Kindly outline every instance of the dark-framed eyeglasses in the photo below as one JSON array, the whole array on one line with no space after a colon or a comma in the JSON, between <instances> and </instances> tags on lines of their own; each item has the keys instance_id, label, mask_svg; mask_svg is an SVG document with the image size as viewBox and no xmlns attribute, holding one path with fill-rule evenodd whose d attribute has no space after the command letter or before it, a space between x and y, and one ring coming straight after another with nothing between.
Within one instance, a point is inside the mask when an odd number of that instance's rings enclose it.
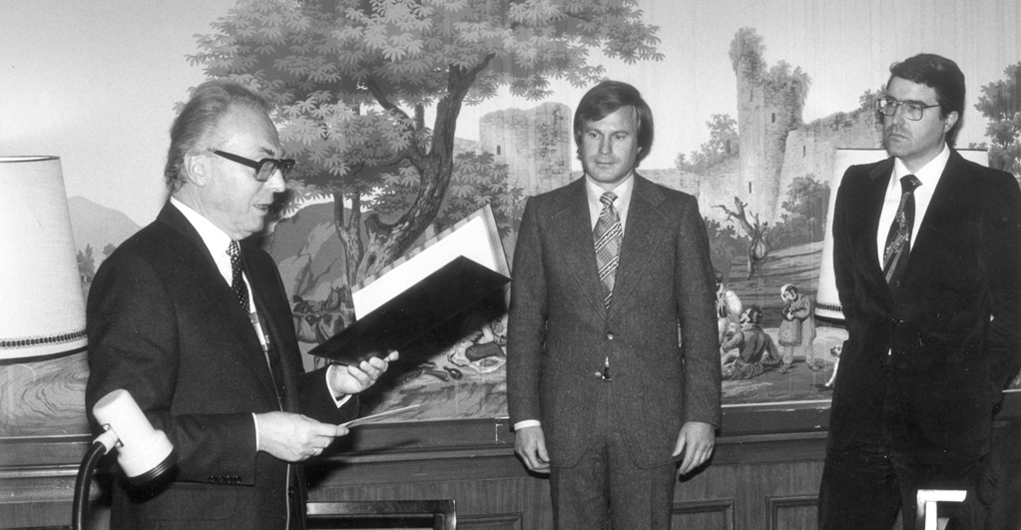
<instances>
[{"instance_id":1,"label":"dark-framed eyeglasses","mask_svg":"<svg viewBox=\"0 0 1021 530\"><path fill-rule=\"evenodd\" d=\"M209 149L210 152L233 162L255 169L255 179L261 182L265 182L270 179L275 172L279 169L283 178L286 179L289 172L296 164L295 159L283 159L265 158L258 161L253 160L234 154L218 150Z\"/></svg>"},{"instance_id":2,"label":"dark-framed eyeglasses","mask_svg":"<svg viewBox=\"0 0 1021 530\"><path fill-rule=\"evenodd\" d=\"M890 97L883 97L876 100L876 107L879 112L886 116L891 117L895 115L898 108L903 108L903 114L906 119L913 121L917 121L921 120L925 109L941 106L939 104L929 105L925 105L918 102L902 102Z\"/></svg>"}]
</instances>

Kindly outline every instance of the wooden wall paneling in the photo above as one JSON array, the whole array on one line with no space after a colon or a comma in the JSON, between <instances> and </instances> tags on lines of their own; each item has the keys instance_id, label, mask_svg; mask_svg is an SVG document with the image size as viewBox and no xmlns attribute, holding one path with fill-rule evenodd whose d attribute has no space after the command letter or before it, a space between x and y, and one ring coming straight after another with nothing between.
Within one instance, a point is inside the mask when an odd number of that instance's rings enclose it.
<instances>
[{"instance_id":1,"label":"wooden wall paneling","mask_svg":"<svg viewBox=\"0 0 1021 530\"><path fill-rule=\"evenodd\" d=\"M672 528L685 529L708 529L731 530L735 529L735 498L704 501L675 501L672 513Z\"/></svg>"},{"instance_id":2,"label":"wooden wall paneling","mask_svg":"<svg viewBox=\"0 0 1021 530\"><path fill-rule=\"evenodd\" d=\"M812 495L792 496L773 498L767 498L769 516L767 530L783 530L796 528L801 529L814 529L818 523L817 515L818 511L818 494Z\"/></svg>"},{"instance_id":3,"label":"wooden wall paneling","mask_svg":"<svg viewBox=\"0 0 1021 530\"><path fill-rule=\"evenodd\" d=\"M35 468L27 467L15 470L5 469L0 471L0 528L71 525L71 508L77 471L77 466L55 466L44 468Z\"/></svg>"},{"instance_id":4,"label":"wooden wall paneling","mask_svg":"<svg viewBox=\"0 0 1021 530\"><path fill-rule=\"evenodd\" d=\"M514 455L511 447L505 446L498 450L491 449L480 454L476 451L458 451L420 454L416 457L400 455L390 458L341 456L322 461L309 470L315 481L311 496L315 501L438 498L451 498L457 501L459 528L511 528L521 530L532 528L551 528L548 480L529 475Z\"/></svg>"},{"instance_id":5,"label":"wooden wall paneling","mask_svg":"<svg viewBox=\"0 0 1021 530\"><path fill-rule=\"evenodd\" d=\"M345 445L308 466L312 501L450 498L457 500L459 527L471 530L545 530L553 528L548 479L528 474L513 452L513 438L505 419L487 419L369 425L357 428ZM674 517L678 528L753 530L807 530L815 528L818 486L825 456L826 410L814 404L765 408L726 408L723 430L709 467L677 484ZM56 435L50 436L0 438L0 527L59 527L69 524L76 468L92 439L87 435ZM1007 418L1021 417L1021 395L1012 392L999 416ZM94 485L94 497L104 490Z\"/></svg>"}]
</instances>

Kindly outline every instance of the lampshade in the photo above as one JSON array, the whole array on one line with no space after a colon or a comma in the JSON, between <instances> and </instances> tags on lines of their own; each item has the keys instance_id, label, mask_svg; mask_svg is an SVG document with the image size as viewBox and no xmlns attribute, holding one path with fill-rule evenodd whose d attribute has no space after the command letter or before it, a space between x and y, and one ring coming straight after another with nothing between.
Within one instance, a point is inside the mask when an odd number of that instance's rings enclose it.
<instances>
[{"instance_id":1,"label":"lampshade","mask_svg":"<svg viewBox=\"0 0 1021 530\"><path fill-rule=\"evenodd\" d=\"M833 171L830 182L830 193L827 220L815 308L815 317L843 322L844 318L835 282L833 263L833 239L831 225L837 193L844 174L850 166L876 162L889 157L885 149L847 149L839 148L835 151ZM957 151L966 159L984 166L988 166L988 151L973 149L962 149Z\"/></svg>"},{"instance_id":2,"label":"lampshade","mask_svg":"<svg viewBox=\"0 0 1021 530\"><path fill-rule=\"evenodd\" d=\"M0 157L0 282L0 362L16 359L54 357L84 350L86 345L84 300L59 157L42 156L22 157Z\"/></svg>"}]
</instances>

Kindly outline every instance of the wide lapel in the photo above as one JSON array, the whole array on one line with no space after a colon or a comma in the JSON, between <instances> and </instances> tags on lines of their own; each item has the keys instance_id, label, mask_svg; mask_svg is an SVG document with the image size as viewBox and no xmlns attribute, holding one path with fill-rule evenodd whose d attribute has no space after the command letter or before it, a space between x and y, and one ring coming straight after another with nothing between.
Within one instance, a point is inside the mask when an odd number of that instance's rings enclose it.
<instances>
[{"instance_id":1,"label":"wide lapel","mask_svg":"<svg viewBox=\"0 0 1021 530\"><path fill-rule=\"evenodd\" d=\"M586 191L585 176L568 185L567 191L551 217L550 227L561 227L551 231L551 237L554 243L554 248L561 249L560 256L565 259L588 303L598 312L605 312L601 283L599 279L595 253L591 219Z\"/></svg>"},{"instance_id":2,"label":"wide lapel","mask_svg":"<svg viewBox=\"0 0 1021 530\"><path fill-rule=\"evenodd\" d=\"M636 173L634 187L627 215L623 242L616 276L616 280L610 306L610 317L619 310L638 284L650 260L668 235L668 220L658 209L665 197L655 185Z\"/></svg>"},{"instance_id":3,"label":"wide lapel","mask_svg":"<svg viewBox=\"0 0 1021 530\"><path fill-rule=\"evenodd\" d=\"M239 307L233 292L220 274L208 249L198 233L180 211L168 203L160 213L158 219L175 229L187 242L186 249L176 256L181 262L181 270L189 270L191 277L190 283L200 293L206 302L204 318L215 323L222 331L222 336L231 338L236 347L215 352L218 355L234 355L242 361L241 365L247 367L272 399L276 401L271 374L259 345L258 338L248 317Z\"/></svg>"},{"instance_id":4,"label":"wide lapel","mask_svg":"<svg viewBox=\"0 0 1021 530\"><path fill-rule=\"evenodd\" d=\"M859 240L859 245L856 251L867 257L866 259L868 276L875 285L880 286L877 290L881 292L886 302L892 304L893 300L883 270L877 244L880 230L888 231L889 227L879 227L879 219L881 215L887 188L893 172L894 159L891 157L875 165L869 173L869 187L863 195L864 221L867 223Z\"/></svg>"},{"instance_id":5,"label":"wide lapel","mask_svg":"<svg viewBox=\"0 0 1021 530\"><path fill-rule=\"evenodd\" d=\"M284 391L283 397L285 410L293 412L298 412L298 395L297 390L298 378L301 374L302 368L286 361L296 358L292 352L285 351L297 342L294 333L294 322L285 300L280 300L272 291L280 288L277 269L258 265L263 262L253 258L253 254L260 251L254 246L243 242L241 246L243 261L262 326L279 358L280 366L284 379L283 383Z\"/></svg>"},{"instance_id":6,"label":"wide lapel","mask_svg":"<svg viewBox=\"0 0 1021 530\"><path fill-rule=\"evenodd\" d=\"M954 203L968 194L968 186L972 186L975 182L969 180L962 167L964 159L957 151L951 150L950 156L937 183L912 245L907 267L904 274L906 279L910 275L912 268L912 261L929 262L925 256L930 255L935 249L931 246L940 239L939 225L946 222L949 217L947 213L955 208Z\"/></svg>"}]
</instances>

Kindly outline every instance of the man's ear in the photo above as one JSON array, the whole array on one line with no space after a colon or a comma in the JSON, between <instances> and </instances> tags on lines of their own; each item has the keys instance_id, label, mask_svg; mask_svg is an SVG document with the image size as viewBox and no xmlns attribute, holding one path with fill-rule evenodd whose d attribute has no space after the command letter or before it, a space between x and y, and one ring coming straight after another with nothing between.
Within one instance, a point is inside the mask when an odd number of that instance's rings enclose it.
<instances>
[{"instance_id":1,"label":"man's ear","mask_svg":"<svg viewBox=\"0 0 1021 530\"><path fill-rule=\"evenodd\" d=\"M209 157L204 155L204 153L186 154L184 157L184 163L183 167L185 175L187 181L199 187L204 186L208 180L210 172L209 163Z\"/></svg>"},{"instance_id":2,"label":"man's ear","mask_svg":"<svg viewBox=\"0 0 1021 530\"><path fill-rule=\"evenodd\" d=\"M945 135L956 123L959 117L959 113L956 111L952 111L945 117L944 131Z\"/></svg>"}]
</instances>

